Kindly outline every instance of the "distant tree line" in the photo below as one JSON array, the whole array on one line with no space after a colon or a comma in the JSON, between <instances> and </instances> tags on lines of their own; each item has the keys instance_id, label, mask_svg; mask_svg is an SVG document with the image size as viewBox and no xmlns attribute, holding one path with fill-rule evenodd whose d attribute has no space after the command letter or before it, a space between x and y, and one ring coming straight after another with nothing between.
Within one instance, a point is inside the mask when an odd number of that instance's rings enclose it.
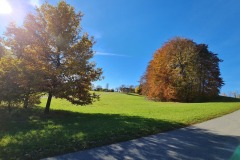
<instances>
[{"instance_id":1,"label":"distant tree line","mask_svg":"<svg viewBox=\"0 0 240 160\"><path fill-rule=\"evenodd\" d=\"M97 87L93 86L92 90L95 91L109 92L114 92L114 89L109 89L108 87L104 88L100 85L95 86ZM107 86L108 86L108 85L107 84Z\"/></svg>"},{"instance_id":2,"label":"distant tree line","mask_svg":"<svg viewBox=\"0 0 240 160\"><path fill-rule=\"evenodd\" d=\"M227 97L240 98L240 93L237 91L230 91L226 93L222 93L221 95Z\"/></svg>"},{"instance_id":3,"label":"distant tree line","mask_svg":"<svg viewBox=\"0 0 240 160\"><path fill-rule=\"evenodd\" d=\"M119 92L128 93L135 93L135 87L132 85L126 86L128 85L121 85L119 88Z\"/></svg>"},{"instance_id":4,"label":"distant tree line","mask_svg":"<svg viewBox=\"0 0 240 160\"><path fill-rule=\"evenodd\" d=\"M127 85L122 85L116 89L118 92L127 93L132 93L141 94L141 86Z\"/></svg>"},{"instance_id":5,"label":"distant tree line","mask_svg":"<svg viewBox=\"0 0 240 160\"><path fill-rule=\"evenodd\" d=\"M131 85L121 85L118 87L114 89L108 89L109 85L108 83L104 89L101 85L92 86L92 90L95 91L110 92L115 92L128 93L132 93L141 94L142 89L141 85L137 86Z\"/></svg>"}]
</instances>

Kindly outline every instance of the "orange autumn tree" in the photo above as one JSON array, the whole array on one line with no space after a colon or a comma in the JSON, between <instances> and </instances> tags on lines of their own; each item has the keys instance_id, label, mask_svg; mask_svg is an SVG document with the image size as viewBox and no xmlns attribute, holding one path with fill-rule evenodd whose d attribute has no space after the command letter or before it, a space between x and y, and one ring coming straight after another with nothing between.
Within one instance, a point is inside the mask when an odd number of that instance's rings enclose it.
<instances>
[{"instance_id":1,"label":"orange autumn tree","mask_svg":"<svg viewBox=\"0 0 240 160\"><path fill-rule=\"evenodd\" d=\"M49 114L52 97L61 98L65 99L76 105L85 105L90 104L100 97L94 93L90 92L93 80L94 81L101 79L102 69L100 68L96 68L96 64L91 61L94 55L93 46L95 42L93 37L89 37L87 33L83 33L81 26L82 12L76 12L75 9L64 1L60 1L56 6L51 5L47 2L42 5L33 12L27 15L22 26L18 27L13 24L9 25L5 34L6 45L12 53L13 57L19 59L24 60L24 66L26 69L22 71L26 79L24 84L30 84L21 86L28 86L29 94L38 93L46 93L48 97L44 113ZM28 96L26 94L25 98L27 103Z\"/></svg>"},{"instance_id":2,"label":"orange autumn tree","mask_svg":"<svg viewBox=\"0 0 240 160\"><path fill-rule=\"evenodd\" d=\"M159 101L174 101L189 102L209 99L213 97L218 96L220 89L224 83L220 75L219 62L223 61L217 57L217 55L208 50L208 46L204 44L197 44L191 40L177 37L164 44L164 46L156 51L154 55L152 60L150 61L145 74L141 77L142 92L147 98Z\"/></svg>"}]
</instances>

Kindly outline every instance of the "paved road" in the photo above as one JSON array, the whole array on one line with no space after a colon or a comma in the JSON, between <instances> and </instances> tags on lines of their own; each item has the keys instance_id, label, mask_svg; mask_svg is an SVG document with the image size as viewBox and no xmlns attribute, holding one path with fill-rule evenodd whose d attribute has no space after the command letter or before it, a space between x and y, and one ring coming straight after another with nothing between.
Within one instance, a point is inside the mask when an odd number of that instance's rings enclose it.
<instances>
[{"instance_id":1,"label":"paved road","mask_svg":"<svg viewBox=\"0 0 240 160\"><path fill-rule=\"evenodd\" d=\"M50 158L46 158L45 160L130 160L134 159L145 160L159 160L164 159L182 160L180 159L189 160L222 160L230 159L233 160L240 160L240 110L222 117L188 127L168 132L141 138L139 139L129 141L110 145L92 149Z\"/></svg>"}]
</instances>

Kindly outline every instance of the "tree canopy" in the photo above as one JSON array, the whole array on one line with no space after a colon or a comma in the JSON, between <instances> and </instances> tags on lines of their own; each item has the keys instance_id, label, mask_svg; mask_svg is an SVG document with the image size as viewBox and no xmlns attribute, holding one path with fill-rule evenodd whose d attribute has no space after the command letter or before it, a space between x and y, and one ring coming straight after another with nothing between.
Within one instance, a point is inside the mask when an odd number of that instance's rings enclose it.
<instances>
[{"instance_id":1,"label":"tree canopy","mask_svg":"<svg viewBox=\"0 0 240 160\"><path fill-rule=\"evenodd\" d=\"M198 101L208 99L218 95L221 87L224 83L220 75L219 62L222 62L222 60L218 58L216 54L208 50L208 46L204 44L197 44L191 40L183 38L178 38L173 39L166 43L159 49L155 52L153 58L150 62L145 73L141 78L142 92L147 98L155 100L166 101L180 101L185 102Z\"/></svg>"},{"instance_id":2,"label":"tree canopy","mask_svg":"<svg viewBox=\"0 0 240 160\"><path fill-rule=\"evenodd\" d=\"M94 54L94 52L92 48L95 42L93 37L89 37L87 33L83 33L80 24L82 16L81 12L75 12L75 9L64 1L60 1L57 6L53 6L47 3L47 2L38 8L36 8L36 11L27 15L22 26L18 27L14 24L10 24L5 34L5 43L10 49L12 53L12 58L20 60L23 62L22 68L27 88L29 94L40 92L48 93L48 99L45 110L45 114L49 112L52 96L66 99L74 104L81 105L85 105L93 102L98 96L90 92L92 82L101 79L102 70L100 68L96 68L96 64L90 61Z\"/></svg>"}]
</instances>

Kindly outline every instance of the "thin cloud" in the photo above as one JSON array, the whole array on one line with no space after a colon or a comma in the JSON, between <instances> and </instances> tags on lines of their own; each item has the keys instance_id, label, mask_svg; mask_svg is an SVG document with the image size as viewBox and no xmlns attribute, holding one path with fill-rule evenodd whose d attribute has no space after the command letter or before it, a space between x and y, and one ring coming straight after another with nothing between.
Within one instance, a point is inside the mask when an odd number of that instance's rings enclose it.
<instances>
[{"instance_id":1,"label":"thin cloud","mask_svg":"<svg viewBox=\"0 0 240 160\"><path fill-rule=\"evenodd\" d=\"M124 57L128 57L130 56L119 54L110 53L104 52L96 52L95 55L102 56L111 56Z\"/></svg>"}]
</instances>

